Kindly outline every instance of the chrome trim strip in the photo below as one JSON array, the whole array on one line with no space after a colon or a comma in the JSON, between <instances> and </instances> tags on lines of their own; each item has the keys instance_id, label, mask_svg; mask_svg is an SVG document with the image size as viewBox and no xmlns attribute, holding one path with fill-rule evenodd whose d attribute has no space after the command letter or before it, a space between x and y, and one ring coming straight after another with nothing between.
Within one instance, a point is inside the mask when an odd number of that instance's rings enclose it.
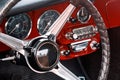
<instances>
[{"instance_id":1,"label":"chrome trim strip","mask_svg":"<svg viewBox=\"0 0 120 80\"><path fill-rule=\"evenodd\" d=\"M71 45L74 45L82 43L91 41L91 39L86 39L88 40L78 41L80 42L71 43Z\"/></svg>"}]
</instances>

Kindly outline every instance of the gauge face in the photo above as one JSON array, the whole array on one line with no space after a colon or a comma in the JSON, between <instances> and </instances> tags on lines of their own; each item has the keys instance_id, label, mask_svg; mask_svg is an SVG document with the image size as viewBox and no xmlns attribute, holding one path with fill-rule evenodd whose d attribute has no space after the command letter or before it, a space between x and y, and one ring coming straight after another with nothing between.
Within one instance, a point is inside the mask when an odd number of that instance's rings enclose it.
<instances>
[{"instance_id":1,"label":"gauge face","mask_svg":"<svg viewBox=\"0 0 120 80\"><path fill-rule=\"evenodd\" d=\"M43 35L47 32L50 27L59 16L60 15L57 11L53 10L49 10L45 12L40 16L40 18L38 20L38 26L37 26L40 34Z\"/></svg>"},{"instance_id":2,"label":"gauge face","mask_svg":"<svg viewBox=\"0 0 120 80\"><path fill-rule=\"evenodd\" d=\"M25 39L30 33L31 31L31 27L32 23L31 25L31 20L29 16L27 14L23 13L23 14L16 15L9 18L7 22L6 21L5 30L6 34L7 34L14 37L21 39Z\"/></svg>"},{"instance_id":3,"label":"gauge face","mask_svg":"<svg viewBox=\"0 0 120 80\"><path fill-rule=\"evenodd\" d=\"M80 7L82 8L78 11L77 15L78 19L81 23L85 23L89 20L91 16L85 7Z\"/></svg>"}]
</instances>

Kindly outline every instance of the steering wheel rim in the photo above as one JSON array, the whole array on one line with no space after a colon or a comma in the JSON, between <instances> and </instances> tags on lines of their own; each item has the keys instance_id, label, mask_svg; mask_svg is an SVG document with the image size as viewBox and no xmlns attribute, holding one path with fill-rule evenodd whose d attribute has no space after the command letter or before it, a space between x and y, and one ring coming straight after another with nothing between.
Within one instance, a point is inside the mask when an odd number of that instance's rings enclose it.
<instances>
[{"instance_id":1,"label":"steering wheel rim","mask_svg":"<svg viewBox=\"0 0 120 80\"><path fill-rule=\"evenodd\" d=\"M107 30L104 22L99 12L94 5L92 6L90 5L93 5L86 2L84 3L82 3L87 9L93 17L98 29L99 34L100 32L101 43L102 51L102 55L101 68L99 73L98 80L107 80L107 77L109 72L110 58L110 49L109 38Z\"/></svg>"},{"instance_id":2,"label":"steering wheel rim","mask_svg":"<svg viewBox=\"0 0 120 80\"><path fill-rule=\"evenodd\" d=\"M100 34L101 41L102 51L102 55L101 68L99 73L98 80L107 80L107 76L109 72L110 58L110 48L109 39L106 27L104 22L99 12L95 6L88 0L79 0L79 3L74 3L78 1L74 0L71 0L71 2L73 5L77 5L78 6L79 4L83 6L87 9L94 19L95 22L97 26L98 30ZM0 11L0 21L2 21L2 20L10 9L18 2L21 0L10 0L10 2L9 0L7 4L6 2L5 8Z\"/></svg>"}]
</instances>

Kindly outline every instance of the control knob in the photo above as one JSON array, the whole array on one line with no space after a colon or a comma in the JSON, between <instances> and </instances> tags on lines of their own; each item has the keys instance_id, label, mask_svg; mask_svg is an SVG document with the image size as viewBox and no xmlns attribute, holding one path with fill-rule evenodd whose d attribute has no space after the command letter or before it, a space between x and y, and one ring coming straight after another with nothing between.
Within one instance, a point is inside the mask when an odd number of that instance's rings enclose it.
<instances>
[{"instance_id":1,"label":"control knob","mask_svg":"<svg viewBox=\"0 0 120 80\"><path fill-rule=\"evenodd\" d=\"M94 50L98 49L100 46L100 44L96 41L92 41L90 44L91 49Z\"/></svg>"},{"instance_id":2,"label":"control knob","mask_svg":"<svg viewBox=\"0 0 120 80\"><path fill-rule=\"evenodd\" d=\"M75 40L78 39L78 35L74 33L70 32L69 32L65 35L67 39L71 39Z\"/></svg>"}]
</instances>

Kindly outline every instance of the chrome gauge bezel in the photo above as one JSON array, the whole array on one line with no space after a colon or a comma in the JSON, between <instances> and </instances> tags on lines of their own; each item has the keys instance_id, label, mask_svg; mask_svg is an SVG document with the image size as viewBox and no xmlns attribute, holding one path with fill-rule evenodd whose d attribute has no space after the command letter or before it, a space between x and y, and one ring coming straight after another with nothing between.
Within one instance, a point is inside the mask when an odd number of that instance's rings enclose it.
<instances>
[{"instance_id":1,"label":"chrome gauge bezel","mask_svg":"<svg viewBox=\"0 0 120 80\"><path fill-rule=\"evenodd\" d=\"M47 13L50 11L52 11L56 12L59 16L58 16L59 18L60 14L57 10L51 10L53 9L45 11L41 16L40 14L40 17L38 19L37 24L37 28L40 35L44 35L45 33L44 34L40 32L39 28L41 27L39 27L40 21L41 19L42 21L42 17ZM52 24L51 23L51 25L52 25ZM49 28L50 28L50 27L49 26Z\"/></svg>"},{"instance_id":2,"label":"chrome gauge bezel","mask_svg":"<svg viewBox=\"0 0 120 80\"><path fill-rule=\"evenodd\" d=\"M83 24L88 23L89 19L90 21L91 15L88 13L89 14L87 19L84 21L80 20L80 16L79 15L81 10L84 8L87 10L85 7L81 7L79 11L77 13L77 17L78 21L79 21Z\"/></svg>"},{"instance_id":3,"label":"chrome gauge bezel","mask_svg":"<svg viewBox=\"0 0 120 80\"><path fill-rule=\"evenodd\" d=\"M26 13L23 13L19 14L9 17L6 23L5 24L5 33L11 36L13 35L8 34L8 32L7 25L8 25L10 20L16 16L23 15L27 17L30 23L30 26L28 26L29 28L28 33L27 31L26 36L24 33L25 36L21 38L18 39L20 39L24 40L24 39L28 38L28 37L30 34L32 30L32 20L30 16ZM12 36L14 37L16 36ZM16 37L17 38L19 37Z\"/></svg>"}]
</instances>

